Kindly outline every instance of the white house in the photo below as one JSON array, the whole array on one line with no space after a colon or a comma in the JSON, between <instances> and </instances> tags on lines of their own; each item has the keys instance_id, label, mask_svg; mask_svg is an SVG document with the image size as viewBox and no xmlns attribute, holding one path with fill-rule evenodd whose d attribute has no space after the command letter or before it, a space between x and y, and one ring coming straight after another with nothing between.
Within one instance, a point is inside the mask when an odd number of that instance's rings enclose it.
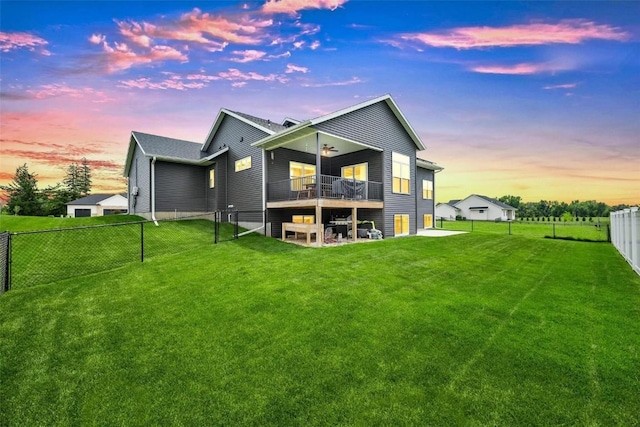
<instances>
[{"instance_id":1,"label":"white house","mask_svg":"<svg viewBox=\"0 0 640 427\"><path fill-rule=\"evenodd\" d=\"M66 204L67 208L67 215L73 217L78 217L101 216L122 213L127 213L128 203L128 199L120 194L94 194L73 201Z\"/></svg>"},{"instance_id":2,"label":"white house","mask_svg":"<svg viewBox=\"0 0 640 427\"><path fill-rule=\"evenodd\" d=\"M456 221L456 216L460 215L460 210L451 202L458 202L456 201L452 201L447 203L438 203L435 208L436 214L436 219L443 219L449 221Z\"/></svg>"},{"instance_id":3,"label":"white house","mask_svg":"<svg viewBox=\"0 0 640 427\"><path fill-rule=\"evenodd\" d=\"M473 194L459 201L454 205L459 211L459 215L468 220L508 221L515 220L515 214L516 208L499 201L495 199L480 195Z\"/></svg>"}]
</instances>

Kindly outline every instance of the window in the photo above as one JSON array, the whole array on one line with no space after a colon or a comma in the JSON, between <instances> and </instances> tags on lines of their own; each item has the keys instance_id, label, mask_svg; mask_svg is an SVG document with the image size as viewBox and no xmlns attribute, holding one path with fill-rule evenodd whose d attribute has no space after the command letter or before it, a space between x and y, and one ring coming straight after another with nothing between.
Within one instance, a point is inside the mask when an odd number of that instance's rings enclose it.
<instances>
[{"instance_id":1,"label":"window","mask_svg":"<svg viewBox=\"0 0 640 427\"><path fill-rule=\"evenodd\" d=\"M244 171L242 170L250 169L251 167L251 156L249 156L236 161L235 162L235 172Z\"/></svg>"},{"instance_id":2,"label":"window","mask_svg":"<svg viewBox=\"0 0 640 427\"><path fill-rule=\"evenodd\" d=\"M409 235L409 215L405 214L394 215L394 235L396 236Z\"/></svg>"},{"instance_id":3,"label":"window","mask_svg":"<svg viewBox=\"0 0 640 427\"><path fill-rule=\"evenodd\" d=\"M423 219L423 226L425 229L432 228L433 224L433 218L431 214L424 214Z\"/></svg>"},{"instance_id":4,"label":"window","mask_svg":"<svg viewBox=\"0 0 640 427\"><path fill-rule=\"evenodd\" d=\"M210 169L209 174L209 186L210 188L214 188L215 186L215 171L214 169Z\"/></svg>"},{"instance_id":5,"label":"window","mask_svg":"<svg viewBox=\"0 0 640 427\"><path fill-rule=\"evenodd\" d=\"M349 179L353 179L363 181L368 181L368 163L362 163L354 165L347 166L341 167L341 174L342 178Z\"/></svg>"},{"instance_id":6,"label":"window","mask_svg":"<svg viewBox=\"0 0 640 427\"><path fill-rule=\"evenodd\" d=\"M315 222L315 215L293 215L292 218L292 222L295 223L314 224Z\"/></svg>"},{"instance_id":7,"label":"window","mask_svg":"<svg viewBox=\"0 0 640 427\"><path fill-rule=\"evenodd\" d=\"M291 191L299 191L305 189L307 185L315 184L316 172L316 166L314 165L301 163L291 161L290 165Z\"/></svg>"},{"instance_id":8,"label":"window","mask_svg":"<svg viewBox=\"0 0 640 427\"><path fill-rule=\"evenodd\" d=\"M410 194L410 157L394 152L392 154L392 170L393 182L392 191L395 193L406 194Z\"/></svg>"},{"instance_id":9,"label":"window","mask_svg":"<svg viewBox=\"0 0 640 427\"><path fill-rule=\"evenodd\" d=\"M423 180L423 199L433 199L433 182L429 180Z\"/></svg>"}]
</instances>

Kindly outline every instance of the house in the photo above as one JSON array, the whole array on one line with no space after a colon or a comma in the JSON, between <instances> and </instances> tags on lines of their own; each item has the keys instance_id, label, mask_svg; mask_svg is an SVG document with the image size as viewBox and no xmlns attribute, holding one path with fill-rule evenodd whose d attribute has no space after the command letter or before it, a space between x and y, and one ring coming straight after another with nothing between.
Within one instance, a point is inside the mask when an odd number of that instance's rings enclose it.
<instances>
[{"instance_id":1,"label":"house","mask_svg":"<svg viewBox=\"0 0 640 427\"><path fill-rule=\"evenodd\" d=\"M261 229L267 236L282 237L282 223L300 222L312 224L318 236L323 236L323 228L330 226L357 228L358 220L368 220L387 237L416 234L417 229L433 227L435 184L435 173L444 168L418 157L416 152L425 150L425 146L390 95L386 95L309 120L285 119L281 124L224 108L220 110L203 143L197 143L132 131L123 174L128 178L129 213L156 219L168 216L227 210L241 210L243 226L250 229Z\"/></svg>"},{"instance_id":2,"label":"house","mask_svg":"<svg viewBox=\"0 0 640 427\"><path fill-rule=\"evenodd\" d=\"M453 206L459 210L459 215L466 219L471 220L509 221L515 220L517 209L498 200L483 195L472 194L466 198L455 202Z\"/></svg>"},{"instance_id":3,"label":"house","mask_svg":"<svg viewBox=\"0 0 640 427\"><path fill-rule=\"evenodd\" d=\"M128 205L128 199L120 194L93 194L73 201L66 204L67 208L67 215L71 217L78 217L101 216L123 213L127 213Z\"/></svg>"},{"instance_id":4,"label":"house","mask_svg":"<svg viewBox=\"0 0 640 427\"><path fill-rule=\"evenodd\" d=\"M459 200L455 200L447 203L439 203L436 205L435 212L436 219L442 219L450 221L455 221L456 217L460 215L460 210L455 207L455 203L459 202Z\"/></svg>"}]
</instances>

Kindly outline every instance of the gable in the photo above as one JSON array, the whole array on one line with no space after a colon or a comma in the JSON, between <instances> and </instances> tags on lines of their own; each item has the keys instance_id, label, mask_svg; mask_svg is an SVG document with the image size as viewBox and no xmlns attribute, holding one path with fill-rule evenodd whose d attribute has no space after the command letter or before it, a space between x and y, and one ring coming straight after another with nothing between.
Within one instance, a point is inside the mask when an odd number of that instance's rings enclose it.
<instances>
[{"instance_id":1,"label":"gable","mask_svg":"<svg viewBox=\"0 0 640 427\"><path fill-rule=\"evenodd\" d=\"M386 102L378 102L320 122L314 125L316 129L344 138L366 144L381 149L389 148L389 144L396 146L401 145L413 146L413 150L418 148L416 142L406 130L396 115ZM420 149L424 149L424 146L420 145Z\"/></svg>"},{"instance_id":2,"label":"gable","mask_svg":"<svg viewBox=\"0 0 640 427\"><path fill-rule=\"evenodd\" d=\"M218 114L201 148L202 152L212 152L211 146L216 144L216 141L220 141L226 137L220 134L220 129L223 123L232 123L239 128L246 129L246 125L254 130L260 132L261 137L250 142L254 142L266 136L274 134L285 129L283 125L275 124L268 120L262 119L242 113L232 111L225 109L221 109Z\"/></svg>"}]
</instances>

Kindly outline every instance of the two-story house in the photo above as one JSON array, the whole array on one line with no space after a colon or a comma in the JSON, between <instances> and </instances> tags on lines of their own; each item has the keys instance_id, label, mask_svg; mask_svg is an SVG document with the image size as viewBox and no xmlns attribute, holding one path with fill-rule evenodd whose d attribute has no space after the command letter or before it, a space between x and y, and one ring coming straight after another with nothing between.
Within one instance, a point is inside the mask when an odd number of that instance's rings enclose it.
<instances>
[{"instance_id":1,"label":"two-story house","mask_svg":"<svg viewBox=\"0 0 640 427\"><path fill-rule=\"evenodd\" d=\"M136 132L132 132L123 175L128 178L129 212L153 219L171 216L231 209L256 213L243 215L244 227L262 228L267 235L280 238L283 224L294 220L317 224L318 236L322 235L323 227L339 219L349 218L355 230L358 219L370 221L388 237L415 234L419 228L432 228L434 212L435 174L443 168L415 155L426 148L390 95L385 95L317 118L301 121L286 118L281 124L224 108L220 110L204 142L197 143Z\"/></svg>"}]
</instances>

